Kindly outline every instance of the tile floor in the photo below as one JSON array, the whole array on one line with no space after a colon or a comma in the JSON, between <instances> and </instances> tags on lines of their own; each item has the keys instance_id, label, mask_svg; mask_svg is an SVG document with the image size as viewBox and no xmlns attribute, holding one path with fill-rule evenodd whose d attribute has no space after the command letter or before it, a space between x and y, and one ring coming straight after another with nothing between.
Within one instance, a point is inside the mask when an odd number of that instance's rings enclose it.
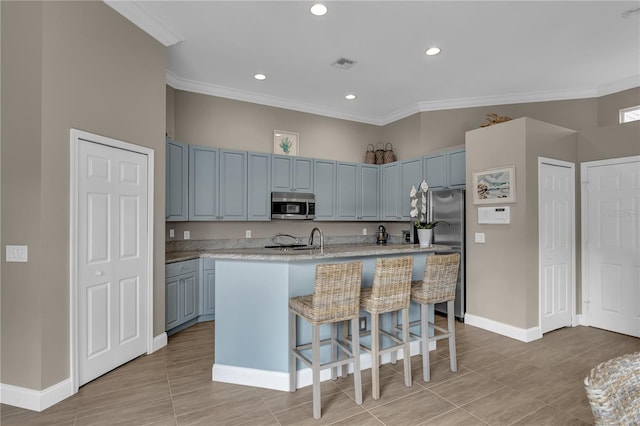
<instances>
[{"instance_id":1,"label":"tile floor","mask_svg":"<svg viewBox=\"0 0 640 426\"><path fill-rule=\"evenodd\" d=\"M381 397L377 402L371 398L370 369L363 372L363 406L354 405L352 377L322 384L323 417L316 422L312 417L310 386L291 393L214 382L210 380L213 358L214 321L196 325L169 338L168 346L149 356L142 356L86 385L75 395L40 413L1 405L1 426L20 425L273 425L329 424L356 425L579 425L593 422L582 383L589 370L598 363L619 355L640 350L640 339L587 327L565 328L547 334L540 340L524 343L456 322L459 371L455 374L448 371L448 352L446 341L439 341L437 350L432 352L432 382L422 382L421 356L412 357L414 385L408 389L403 385L402 363L381 367Z\"/></svg>"}]
</instances>

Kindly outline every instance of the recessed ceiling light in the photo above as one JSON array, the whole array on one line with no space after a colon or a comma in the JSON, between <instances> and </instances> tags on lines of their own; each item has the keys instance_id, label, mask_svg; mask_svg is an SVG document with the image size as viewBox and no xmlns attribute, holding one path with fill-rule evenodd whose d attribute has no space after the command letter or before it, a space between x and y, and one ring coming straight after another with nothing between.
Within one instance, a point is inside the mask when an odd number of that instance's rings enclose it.
<instances>
[{"instance_id":1,"label":"recessed ceiling light","mask_svg":"<svg viewBox=\"0 0 640 426\"><path fill-rule=\"evenodd\" d=\"M259 73L257 74L255 74L254 77L256 80L264 80L266 79L266 75Z\"/></svg>"},{"instance_id":2,"label":"recessed ceiling light","mask_svg":"<svg viewBox=\"0 0 640 426\"><path fill-rule=\"evenodd\" d=\"M318 16L322 16L326 14L328 9L327 8L324 4L320 3L316 3L311 6L310 11L313 15Z\"/></svg>"},{"instance_id":3,"label":"recessed ceiling light","mask_svg":"<svg viewBox=\"0 0 640 426\"><path fill-rule=\"evenodd\" d=\"M352 93L345 95L345 99L349 100L353 100L356 99L356 95Z\"/></svg>"},{"instance_id":4,"label":"recessed ceiling light","mask_svg":"<svg viewBox=\"0 0 640 426\"><path fill-rule=\"evenodd\" d=\"M427 49L425 53L429 56L433 56L439 54L441 51L441 49L437 47L432 47L428 49Z\"/></svg>"}]
</instances>

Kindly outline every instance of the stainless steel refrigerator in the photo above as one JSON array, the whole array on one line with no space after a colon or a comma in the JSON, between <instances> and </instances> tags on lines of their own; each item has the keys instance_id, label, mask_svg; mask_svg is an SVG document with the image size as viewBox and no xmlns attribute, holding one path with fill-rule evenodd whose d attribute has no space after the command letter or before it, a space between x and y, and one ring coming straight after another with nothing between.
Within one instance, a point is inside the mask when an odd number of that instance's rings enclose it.
<instances>
[{"instance_id":1,"label":"stainless steel refrigerator","mask_svg":"<svg viewBox=\"0 0 640 426\"><path fill-rule=\"evenodd\" d=\"M461 262L456 290L455 309L455 317L462 321L464 320L465 308L465 197L465 190L452 190L430 191L429 210L429 221L442 220L448 222L449 225L443 223L436 226L433 233L433 243L451 246L453 252L459 252L461 255ZM446 303L440 303L435 306L436 311L446 313L447 309Z\"/></svg>"}]
</instances>

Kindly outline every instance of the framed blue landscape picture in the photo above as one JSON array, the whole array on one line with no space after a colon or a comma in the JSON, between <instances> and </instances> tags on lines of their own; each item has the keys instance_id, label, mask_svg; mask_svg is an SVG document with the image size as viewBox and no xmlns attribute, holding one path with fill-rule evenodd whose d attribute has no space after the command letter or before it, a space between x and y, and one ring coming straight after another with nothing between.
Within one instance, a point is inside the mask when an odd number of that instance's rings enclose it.
<instances>
[{"instance_id":1,"label":"framed blue landscape picture","mask_svg":"<svg viewBox=\"0 0 640 426\"><path fill-rule=\"evenodd\" d=\"M473 204L486 204L516 202L516 197L515 166L506 166L504 167L473 171L472 176Z\"/></svg>"}]
</instances>

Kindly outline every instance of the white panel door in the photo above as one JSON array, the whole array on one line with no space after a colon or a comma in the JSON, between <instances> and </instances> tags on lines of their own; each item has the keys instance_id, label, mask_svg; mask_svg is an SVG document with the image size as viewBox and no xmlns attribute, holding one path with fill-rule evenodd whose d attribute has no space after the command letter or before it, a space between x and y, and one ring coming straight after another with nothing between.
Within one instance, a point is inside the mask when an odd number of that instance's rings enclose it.
<instances>
[{"instance_id":1,"label":"white panel door","mask_svg":"<svg viewBox=\"0 0 640 426\"><path fill-rule=\"evenodd\" d=\"M584 312L589 325L634 336L640 338L640 157L629 157L619 159L585 163L581 167L582 180L584 184L582 197L583 201L582 214Z\"/></svg>"},{"instance_id":2,"label":"white panel door","mask_svg":"<svg viewBox=\"0 0 640 426\"><path fill-rule=\"evenodd\" d=\"M146 352L146 341L147 319L146 306L148 286L147 267L148 256L147 239L147 156L142 154L81 140L78 147L78 311L78 361L79 385L84 384L134 358Z\"/></svg>"},{"instance_id":3,"label":"white panel door","mask_svg":"<svg viewBox=\"0 0 640 426\"><path fill-rule=\"evenodd\" d=\"M539 159L539 234L540 294L540 318L541 332L545 333L563 327L572 325L572 321L574 309L574 278L575 194L575 173L574 164L545 159Z\"/></svg>"}]
</instances>

